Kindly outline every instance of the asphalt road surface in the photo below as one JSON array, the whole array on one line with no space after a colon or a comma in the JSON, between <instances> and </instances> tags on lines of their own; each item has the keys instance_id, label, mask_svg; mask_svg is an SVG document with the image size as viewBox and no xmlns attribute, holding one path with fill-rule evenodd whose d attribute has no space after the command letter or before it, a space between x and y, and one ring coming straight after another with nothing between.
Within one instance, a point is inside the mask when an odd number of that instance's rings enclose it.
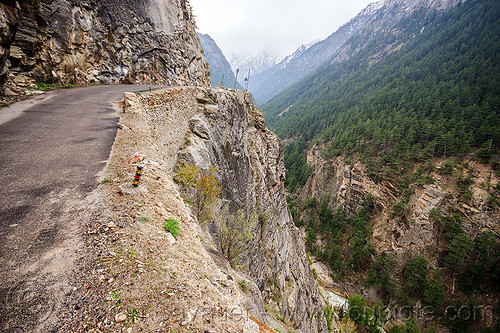
<instances>
[{"instance_id":1,"label":"asphalt road surface","mask_svg":"<svg viewBox=\"0 0 500 333\"><path fill-rule=\"evenodd\" d=\"M116 133L118 117L113 103L122 99L123 93L150 89L146 86L91 86L53 91L24 101L0 110L0 263L0 332L24 332L41 331L45 324L53 320L58 306L70 288L68 281L69 274L74 264L74 255L81 245L79 227L85 218L85 212L92 203L91 193L99 185L98 175L106 165Z\"/></svg>"}]
</instances>

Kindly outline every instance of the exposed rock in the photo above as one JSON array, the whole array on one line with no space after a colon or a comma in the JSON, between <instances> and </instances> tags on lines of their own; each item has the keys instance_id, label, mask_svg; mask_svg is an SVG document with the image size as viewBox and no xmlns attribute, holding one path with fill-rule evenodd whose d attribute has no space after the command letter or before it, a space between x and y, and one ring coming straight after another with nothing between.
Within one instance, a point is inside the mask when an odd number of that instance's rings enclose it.
<instances>
[{"instance_id":1,"label":"exposed rock","mask_svg":"<svg viewBox=\"0 0 500 333\"><path fill-rule=\"evenodd\" d=\"M327 332L326 322L322 314L324 305L309 266L300 232L294 225L287 208L283 183L285 170L283 162L283 148L278 138L266 128L260 111L254 106L251 95L242 91L232 92L221 89L197 88L187 88L180 89L174 88L138 97L138 102L160 153L164 154L167 170L175 161L171 155L177 151L179 160L206 169L211 165L217 166L217 175L223 185L221 198L230 204L230 212L241 210L247 214L256 216L256 223L252 233L254 237L235 261L252 282L246 307L251 314L270 327L280 327L280 323L269 317L263 307L263 299L273 304L289 323L301 332ZM213 231L212 237L217 240L217 232ZM220 284L229 283L221 280ZM225 274L215 274L221 277Z\"/></svg>"},{"instance_id":2,"label":"exposed rock","mask_svg":"<svg viewBox=\"0 0 500 333\"><path fill-rule=\"evenodd\" d=\"M123 313L118 313L120 314L115 315L115 322L122 322L126 320L127 319L127 315Z\"/></svg>"},{"instance_id":3,"label":"exposed rock","mask_svg":"<svg viewBox=\"0 0 500 333\"><path fill-rule=\"evenodd\" d=\"M0 84L6 77L6 67L11 71L10 86L26 86L36 81L63 84L101 83L105 84L128 83L151 83L173 85L198 84L209 85L208 67L205 61L199 39L193 28L191 15L183 0L149 0L142 3L128 0L73 0L39 1L39 9L26 5L18 9L0 5L0 35L2 47L0 54L1 75ZM13 38L17 26L17 32Z\"/></svg>"},{"instance_id":4,"label":"exposed rock","mask_svg":"<svg viewBox=\"0 0 500 333\"><path fill-rule=\"evenodd\" d=\"M166 240L169 245L172 245L176 243L176 239L175 238L172 234L168 232L166 236Z\"/></svg>"},{"instance_id":5,"label":"exposed rock","mask_svg":"<svg viewBox=\"0 0 500 333\"><path fill-rule=\"evenodd\" d=\"M130 184L123 184L118 187L119 191L119 194L126 195L131 195L131 196L136 194L137 192L137 190Z\"/></svg>"},{"instance_id":6,"label":"exposed rock","mask_svg":"<svg viewBox=\"0 0 500 333\"><path fill-rule=\"evenodd\" d=\"M5 5L0 3L0 93L13 94L12 91L5 92L3 88L5 83L8 79L10 63L8 59L10 55L11 51L10 45L11 45L16 33L18 26L16 19L12 11L8 9Z\"/></svg>"},{"instance_id":7,"label":"exposed rock","mask_svg":"<svg viewBox=\"0 0 500 333\"><path fill-rule=\"evenodd\" d=\"M202 138L207 140L210 138L209 135L208 126L204 120L200 118L192 118L189 123L190 123L190 128L192 132Z\"/></svg>"},{"instance_id":8,"label":"exposed rock","mask_svg":"<svg viewBox=\"0 0 500 333\"><path fill-rule=\"evenodd\" d=\"M374 197L375 211L371 219L372 233L371 242L377 253L391 252L397 265L403 265L408 258L418 255L424 255L432 265L437 265L439 259L435 255L440 247L439 240L440 229L429 217L431 210L439 208L445 213L457 209L461 212L464 231L473 238L480 232L488 230L498 234L500 217L500 209L494 205L488 204L489 194L483 184L497 184L500 179L487 167L471 160L469 165L476 170L475 180L470 188L474 198L469 202L460 202L456 188L456 178L443 179L437 174L433 175L437 181L433 184L415 186L415 190L404 210L404 216L400 217L393 214L393 206L401 200L402 191L397 189L388 181L375 182L369 177L364 165L359 162L353 165L347 164L342 156L329 161L322 158L320 147L314 147L308 151L307 162L313 166L313 173L300 192L298 200L302 205L309 198L315 197L319 199L330 195L330 206L334 209L343 206L347 216L353 216L361 208L364 199L369 193Z\"/></svg>"}]
</instances>

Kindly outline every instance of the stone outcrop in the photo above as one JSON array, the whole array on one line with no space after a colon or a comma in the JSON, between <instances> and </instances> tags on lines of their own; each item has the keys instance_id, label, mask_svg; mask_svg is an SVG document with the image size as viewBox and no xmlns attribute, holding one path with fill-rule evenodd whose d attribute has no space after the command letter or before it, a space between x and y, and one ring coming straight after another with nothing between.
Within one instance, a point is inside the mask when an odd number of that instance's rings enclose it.
<instances>
[{"instance_id":1,"label":"stone outcrop","mask_svg":"<svg viewBox=\"0 0 500 333\"><path fill-rule=\"evenodd\" d=\"M314 147L308 151L307 162L313 166L313 173L299 193L298 201L302 204L308 199L314 197L319 199L330 195L330 206L334 209L342 206L348 216L353 216L362 206L364 198L369 194L373 196L375 204L375 210L371 220L372 230L371 240L377 253L389 252L403 264L409 256L424 255L436 266L438 258L431 254L439 249L439 226L429 217L431 210L439 208L445 214L458 209L463 217L463 230L473 238L481 232L489 230L498 235L500 228L500 208L495 204L490 202L486 184L497 184L500 179L488 166L471 160L470 165L475 171L474 181L470 188L473 195L472 201L466 203L460 200L456 185L456 176L444 176L435 171L432 175L436 181L432 184L422 184L415 187L402 216L394 215L393 210L394 205L401 201L403 196L402 190L395 187L390 180L375 182L370 178L365 166L359 162L351 166L342 156L329 161L322 158L320 147Z\"/></svg>"},{"instance_id":2,"label":"stone outcrop","mask_svg":"<svg viewBox=\"0 0 500 333\"><path fill-rule=\"evenodd\" d=\"M8 59L10 55L10 47L13 41L16 32L19 25L16 23L16 19L12 11L8 10L4 5L0 4L0 87L3 87L8 78L9 71L8 64L9 64Z\"/></svg>"},{"instance_id":3,"label":"stone outcrop","mask_svg":"<svg viewBox=\"0 0 500 333\"><path fill-rule=\"evenodd\" d=\"M125 0L55 0L38 2L38 7L15 4L9 6L0 4L1 65L4 63L4 55L9 55L2 72L9 69L8 86L11 90L38 82L61 84L84 84L149 83L172 85L209 85L208 66L205 61L199 39L194 30L190 8L185 0L151 0L140 2ZM13 27L17 25L17 32Z\"/></svg>"},{"instance_id":4,"label":"stone outcrop","mask_svg":"<svg viewBox=\"0 0 500 333\"><path fill-rule=\"evenodd\" d=\"M328 332L323 314L324 305L311 271L299 229L294 226L287 208L284 187L283 149L279 140L266 126L260 111L254 106L251 94L240 91L233 92L222 89L198 88L167 89L166 91L145 96L129 96L127 103L146 117L156 147L160 150L171 170L176 160L205 169L216 165L218 178L223 185L221 199L229 203L231 212L242 211L248 215L252 214L257 218L252 230L253 238L235 261L236 266L252 281L255 290L247 304L250 314L271 327L277 327L264 312L264 302L277 310L292 327L301 332ZM217 234L212 232L212 239L217 239Z\"/></svg>"},{"instance_id":5,"label":"stone outcrop","mask_svg":"<svg viewBox=\"0 0 500 333\"><path fill-rule=\"evenodd\" d=\"M198 143L199 151L210 157L209 163L218 167L224 187L222 197L230 202L234 211L242 209L248 214L253 212L257 214L257 224L254 232L254 239L244 254L240 256L240 263L252 278L267 301L275 300L281 312L287 320L304 332L319 332L325 329L323 321L321 300L311 273L300 232L294 225L287 208L284 187L285 168L283 162L283 149L277 137L267 129L259 110L254 106L251 94L240 91L236 94L218 90L207 90L206 94L214 101L213 107L202 106L208 129L210 140Z\"/></svg>"}]
</instances>

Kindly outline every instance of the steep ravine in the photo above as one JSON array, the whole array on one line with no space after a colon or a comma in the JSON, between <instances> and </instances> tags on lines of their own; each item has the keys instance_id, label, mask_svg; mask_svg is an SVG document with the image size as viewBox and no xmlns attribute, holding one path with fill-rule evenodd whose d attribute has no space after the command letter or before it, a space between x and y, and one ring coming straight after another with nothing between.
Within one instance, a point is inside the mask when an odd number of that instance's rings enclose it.
<instances>
[{"instance_id":1,"label":"steep ravine","mask_svg":"<svg viewBox=\"0 0 500 333\"><path fill-rule=\"evenodd\" d=\"M207 103L203 106L204 114L199 124L207 126L208 140L194 137L192 141L194 147L188 147L187 153L182 153L182 157L189 161L202 161L219 167L222 184L226 184L221 197L230 201L233 209L240 209L249 213L253 211L258 215L253 241L245 252L240 255L241 264L253 278L266 301L271 303L275 302L287 321L305 332L318 332L323 330L322 302L319 295L308 264L299 231L293 224L286 206L284 183L283 149L277 137L267 129L260 112L253 104L251 94L238 91L236 98L224 91L209 91L208 96L199 99Z\"/></svg>"},{"instance_id":2,"label":"steep ravine","mask_svg":"<svg viewBox=\"0 0 500 333\"><path fill-rule=\"evenodd\" d=\"M498 289L494 286L487 287L481 293L466 292L459 288L459 281L466 268L462 268L452 275L442 260L452 249L446 239L446 222L435 217L437 212L443 216L458 214L461 218L461 229L465 236L476 242L479 234L490 233L498 240L500 232L500 207L497 200L500 180L498 171L489 164L482 163L472 155L466 156L461 163L452 158L432 160L433 171L426 171L421 175L417 164L410 179L409 192L399 186L396 178L376 182L370 177L366 167L362 162L352 163L350 159L341 156L331 159L322 158L321 147L315 146L307 151L307 161L312 167L312 174L305 185L298 192L295 207L297 212L296 220L303 224L303 237L307 239L307 228L314 217L311 212L311 199L326 200L332 212L342 207L346 217L353 217L362 209L365 198L370 194L373 199L373 209L369 222L370 233L369 242L373 248L370 252L371 257L388 256L392 257L392 265L388 273L401 288L404 282L403 272L408 261L421 255L429 262L429 270L440 269L443 279L445 296L444 303L453 304L452 299L464 302L472 296L481 307L480 315L475 323L476 330L497 325L494 310L498 305ZM381 300L389 306L388 325L404 324L406 316L397 310L402 301L383 289L366 284L370 266L363 269L352 270L344 277L340 271L329 268L329 262L322 263L315 257L314 268L321 283L347 295L360 294L372 303ZM441 317L440 308L431 308L437 315L432 318L416 310L415 314L420 327L433 327L438 331L449 331ZM471 179L467 189L469 197L465 197L459 187L460 179ZM328 246L318 232L315 245L322 249ZM342 251L346 265L352 244L347 244ZM395 206L400 204L401 212ZM463 259L470 254L465 252Z\"/></svg>"}]
</instances>

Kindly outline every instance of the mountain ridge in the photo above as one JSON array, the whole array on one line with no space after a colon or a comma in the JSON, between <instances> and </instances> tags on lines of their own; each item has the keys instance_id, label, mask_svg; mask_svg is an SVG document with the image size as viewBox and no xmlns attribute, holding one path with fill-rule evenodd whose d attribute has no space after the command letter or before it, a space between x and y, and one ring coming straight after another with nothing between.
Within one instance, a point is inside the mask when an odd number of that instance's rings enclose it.
<instances>
[{"instance_id":1,"label":"mountain ridge","mask_svg":"<svg viewBox=\"0 0 500 333\"><path fill-rule=\"evenodd\" d=\"M441 11L449 9L465 0L416 0L410 1L392 0L374 1L354 17L325 39L314 44L305 51L288 62L283 61L269 69L253 77L252 92L258 105L263 104L271 99L277 93L289 87L317 69L326 62L343 61L352 55L353 50L346 50L345 45L351 37L366 29L373 31L377 31L406 15L420 8L428 7Z\"/></svg>"},{"instance_id":2,"label":"mountain ridge","mask_svg":"<svg viewBox=\"0 0 500 333\"><path fill-rule=\"evenodd\" d=\"M239 89L244 89L237 81L236 86L234 86L235 81L235 76L232 70L230 65L222 51L213 39L207 34L198 33L205 56L207 63L208 61L212 87L219 85L223 85L229 87Z\"/></svg>"},{"instance_id":3,"label":"mountain ridge","mask_svg":"<svg viewBox=\"0 0 500 333\"><path fill-rule=\"evenodd\" d=\"M308 249L315 259L329 265L335 288L359 294L372 303L387 304L390 332L408 332L410 326L418 332L424 329L447 332L485 332L498 330L500 323L493 309L498 308L500 248L500 75L500 4L491 0L463 1L388 1L373 20L388 23L375 30L364 29L345 44L339 54L297 83L276 96L263 107L267 123L285 143L286 182L290 194L289 204L294 221L301 229ZM490 309L473 318L446 318L446 309L470 309L477 303ZM416 316L411 322L392 309L407 306L414 309L420 304L429 308L434 318ZM373 322L351 316L357 325L368 330L374 328ZM411 277L421 272L418 284ZM356 297L351 300L364 304L364 300Z\"/></svg>"},{"instance_id":4,"label":"mountain ridge","mask_svg":"<svg viewBox=\"0 0 500 333\"><path fill-rule=\"evenodd\" d=\"M365 25L368 21L375 13L379 2L370 5L362 11L354 18L342 26L325 39L314 44L300 52L301 47L298 48L299 54L289 56L276 65L257 75L253 79L252 92L258 104L266 102L278 92L288 87L318 67L336 53L349 37Z\"/></svg>"}]
</instances>

